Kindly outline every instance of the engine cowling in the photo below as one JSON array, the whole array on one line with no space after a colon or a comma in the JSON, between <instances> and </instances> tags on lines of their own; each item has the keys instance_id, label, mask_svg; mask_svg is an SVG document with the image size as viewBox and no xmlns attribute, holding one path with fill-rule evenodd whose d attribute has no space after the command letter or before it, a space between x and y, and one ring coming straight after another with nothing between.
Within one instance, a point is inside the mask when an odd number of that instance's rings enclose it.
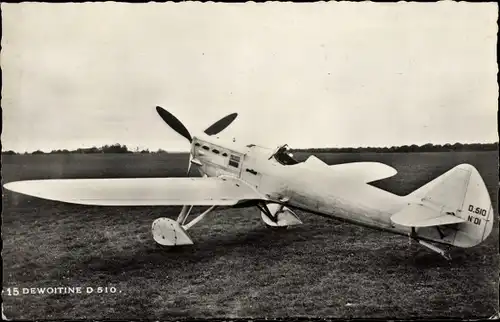
<instances>
[{"instance_id":1,"label":"engine cowling","mask_svg":"<svg viewBox=\"0 0 500 322\"><path fill-rule=\"evenodd\" d=\"M302 224L301 220L297 216L292 210L285 206L277 204L267 204L267 207L272 215L277 219L276 221L272 220L267 214L261 211L261 217L265 224L272 227L285 227Z\"/></svg>"}]
</instances>

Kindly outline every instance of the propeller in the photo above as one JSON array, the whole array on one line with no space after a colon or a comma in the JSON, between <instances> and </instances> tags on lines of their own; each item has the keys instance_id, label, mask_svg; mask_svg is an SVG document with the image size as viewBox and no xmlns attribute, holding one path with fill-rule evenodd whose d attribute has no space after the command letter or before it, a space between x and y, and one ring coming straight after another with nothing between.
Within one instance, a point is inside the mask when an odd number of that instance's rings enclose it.
<instances>
[{"instance_id":1,"label":"propeller","mask_svg":"<svg viewBox=\"0 0 500 322\"><path fill-rule=\"evenodd\" d=\"M160 117L175 131L182 136L189 140L190 143L192 143L193 139L187 128L183 125L181 121L172 114L161 107L157 105L156 110ZM230 125L234 121L237 116L237 113L233 113L224 117L213 124L207 128L204 132L208 135L214 135L219 133ZM189 175L193 158L191 151L190 150L189 159L189 163L187 173L188 177Z\"/></svg>"}]
</instances>

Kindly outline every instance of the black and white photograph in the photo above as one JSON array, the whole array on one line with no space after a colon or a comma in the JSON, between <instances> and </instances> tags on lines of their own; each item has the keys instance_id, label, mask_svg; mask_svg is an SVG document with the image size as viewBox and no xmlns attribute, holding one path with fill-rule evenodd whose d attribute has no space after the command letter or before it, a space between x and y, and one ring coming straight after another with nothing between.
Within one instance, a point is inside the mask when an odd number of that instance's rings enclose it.
<instances>
[{"instance_id":1,"label":"black and white photograph","mask_svg":"<svg viewBox=\"0 0 500 322\"><path fill-rule=\"evenodd\" d=\"M316 318L325 319L494 319L499 317L498 115L497 2L439 2L428 3L320 2L301 3L285 2L242 3L202 2L129 3L111 2L63 3L2 3L1 67L2 71L2 253L3 265L2 318L9 320L175 320L191 318L248 319Z\"/></svg>"}]
</instances>

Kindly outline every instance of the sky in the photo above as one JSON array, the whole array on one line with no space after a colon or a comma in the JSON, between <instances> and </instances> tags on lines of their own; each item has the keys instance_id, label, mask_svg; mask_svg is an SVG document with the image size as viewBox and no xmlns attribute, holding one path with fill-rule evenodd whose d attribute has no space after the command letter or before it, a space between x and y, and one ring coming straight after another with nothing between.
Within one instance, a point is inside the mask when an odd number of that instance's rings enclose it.
<instances>
[{"instance_id":1,"label":"sky","mask_svg":"<svg viewBox=\"0 0 500 322\"><path fill-rule=\"evenodd\" d=\"M174 151L189 150L188 142L165 125L154 109L159 104L179 118L194 136L228 113L238 112L238 118L221 135L241 142L273 147L287 142L292 148L381 146L485 142L498 142L497 122L498 96L496 51L497 33L497 3L443 2L433 3L353 3L349 2L313 3L142 3L64 3L58 4L36 3L1 4L3 23L1 62L3 73L2 101L3 115L2 150L28 151L78 148L120 143L132 148Z\"/></svg>"}]
</instances>

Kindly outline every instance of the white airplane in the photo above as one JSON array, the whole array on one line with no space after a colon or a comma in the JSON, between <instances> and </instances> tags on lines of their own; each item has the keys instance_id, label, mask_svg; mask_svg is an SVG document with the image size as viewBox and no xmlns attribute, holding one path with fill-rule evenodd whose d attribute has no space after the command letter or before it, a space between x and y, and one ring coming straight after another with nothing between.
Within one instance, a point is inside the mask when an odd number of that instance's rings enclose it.
<instances>
[{"instance_id":1,"label":"white airplane","mask_svg":"<svg viewBox=\"0 0 500 322\"><path fill-rule=\"evenodd\" d=\"M152 234L155 241L161 245L170 246L194 244L186 232L218 206L255 207L259 209L264 223L272 227L286 227L303 224L292 209L296 209L406 236L449 259L448 253L429 242L467 248L477 245L486 239L492 230L494 214L489 194L481 176L471 164L460 164L406 196L399 196L373 186L367 183L394 176L397 172L393 167L377 162L356 162L329 166L316 157L311 156L303 162L297 162L289 152L286 144L273 150L255 145L239 145L232 141L223 141L215 136L227 127L236 117L236 113L226 116L198 135L193 137L179 120L161 107L157 107L157 112L168 125L191 142L188 176L192 165L196 165L202 177L192 178L59 179L18 181L5 184L4 188L20 193L46 199L76 204L106 206L183 206L177 219L159 218L152 223ZM185 222L194 206L211 206L189 223Z\"/></svg>"}]
</instances>

